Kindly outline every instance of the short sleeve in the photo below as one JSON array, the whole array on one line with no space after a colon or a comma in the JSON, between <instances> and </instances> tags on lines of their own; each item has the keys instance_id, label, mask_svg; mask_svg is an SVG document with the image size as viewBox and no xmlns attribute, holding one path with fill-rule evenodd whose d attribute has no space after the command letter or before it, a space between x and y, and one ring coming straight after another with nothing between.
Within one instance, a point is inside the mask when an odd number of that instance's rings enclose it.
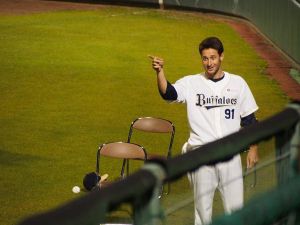
<instances>
[{"instance_id":1,"label":"short sleeve","mask_svg":"<svg viewBox=\"0 0 300 225\"><path fill-rule=\"evenodd\" d=\"M245 117L253 113L258 110L258 107L255 100L253 95L249 87L246 82L242 79L243 83L243 89L240 96L241 101L240 110L241 117Z\"/></svg>"},{"instance_id":2,"label":"short sleeve","mask_svg":"<svg viewBox=\"0 0 300 225\"><path fill-rule=\"evenodd\" d=\"M177 93L177 100L176 100L173 102L185 103L187 99L188 83L188 79L187 79L184 77L176 81L173 85Z\"/></svg>"}]
</instances>

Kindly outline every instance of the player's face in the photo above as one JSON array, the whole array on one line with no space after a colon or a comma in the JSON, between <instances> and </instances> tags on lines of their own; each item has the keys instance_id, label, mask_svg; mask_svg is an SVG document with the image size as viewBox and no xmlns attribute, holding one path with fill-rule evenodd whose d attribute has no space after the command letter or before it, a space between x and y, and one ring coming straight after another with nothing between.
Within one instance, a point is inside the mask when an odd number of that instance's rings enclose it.
<instances>
[{"instance_id":1,"label":"player's face","mask_svg":"<svg viewBox=\"0 0 300 225\"><path fill-rule=\"evenodd\" d=\"M206 74L208 77L209 78L215 78L213 79L219 78L222 76L221 65L221 63L223 59L223 52L220 56L216 49L208 48L210 49L204 49L201 54L203 66Z\"/></svg>"}]
</instances>

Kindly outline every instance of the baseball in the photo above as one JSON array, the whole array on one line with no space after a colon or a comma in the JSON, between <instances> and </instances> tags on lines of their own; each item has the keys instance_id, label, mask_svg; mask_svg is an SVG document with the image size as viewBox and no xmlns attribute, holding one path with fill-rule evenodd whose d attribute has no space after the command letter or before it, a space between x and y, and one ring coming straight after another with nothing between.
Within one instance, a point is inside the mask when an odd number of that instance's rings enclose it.
<instances>
[{"instance_id":1,"label":"baseball","mask_svg":"<svg viewBox=\"0 0 300 225\"><path fill-rule=\"evenodd\" d=\"M79 193L80 191L80 187L76 186L75 185L72 189L72 192L75 193Z\"/></svg>"}]
</instances>

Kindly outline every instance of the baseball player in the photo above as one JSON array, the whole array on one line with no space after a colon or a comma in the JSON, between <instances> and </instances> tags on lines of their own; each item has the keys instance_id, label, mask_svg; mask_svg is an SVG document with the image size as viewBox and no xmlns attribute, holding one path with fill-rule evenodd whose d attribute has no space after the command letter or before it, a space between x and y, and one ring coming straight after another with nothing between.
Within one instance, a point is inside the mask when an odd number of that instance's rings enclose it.
<instances>
[{"instance_id":1,"label":"baseball player","mask_svg":"<svg viewBox=\"0 0 300 225\"><path fill-rule=\"evenodd\" d=\"M187 113L190 130L190 135L188 141L184 145L182 149L183 153L190 151L200 146L218 139L237 131L241 128L257 122L254 113L258 108L254 98L246 82L242 77L223 71L221 65L224 58L224 51L222 42L216 37L209 37L202 41L199 46L199 51L204 69L203 73L185 76L172 84L166 80L163 67L164 60L154 56L149 56L152 60L152 66L157 74L157 83L160 94L165 100L173 102L184 103L187 105ZM243 206L243 189L242 168L240 155L237 155L230 160L210 166L203 166L188 175L189 180L193 187L195 207L195 225L201 225L210 223L212 216L212 206L214 193L217 188L220 192L222 197L225 212L229 213ZM247 167L251 168L258 160L257 145L252 145L248 151L247 160Z\"/></svg>"}]
</instances>

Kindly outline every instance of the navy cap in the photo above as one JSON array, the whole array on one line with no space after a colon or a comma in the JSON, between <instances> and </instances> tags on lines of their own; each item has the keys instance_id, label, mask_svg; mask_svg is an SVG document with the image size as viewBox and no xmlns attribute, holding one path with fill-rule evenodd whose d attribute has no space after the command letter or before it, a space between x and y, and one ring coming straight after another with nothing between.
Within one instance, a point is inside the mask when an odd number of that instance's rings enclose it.
<instances>
[{"instance_id":1,"label":"navy cap","mask_svg":"<svg viewBox=\"0 0 300 225\"><path fill-rule=\"evenodd\" d=\"M87 189L86 190L90 191L95 187L96 187L101 179L101 178L96 172L92 172L87 174L84 176L83 182L83 186Z\"/></svg>"}]
</instances>

